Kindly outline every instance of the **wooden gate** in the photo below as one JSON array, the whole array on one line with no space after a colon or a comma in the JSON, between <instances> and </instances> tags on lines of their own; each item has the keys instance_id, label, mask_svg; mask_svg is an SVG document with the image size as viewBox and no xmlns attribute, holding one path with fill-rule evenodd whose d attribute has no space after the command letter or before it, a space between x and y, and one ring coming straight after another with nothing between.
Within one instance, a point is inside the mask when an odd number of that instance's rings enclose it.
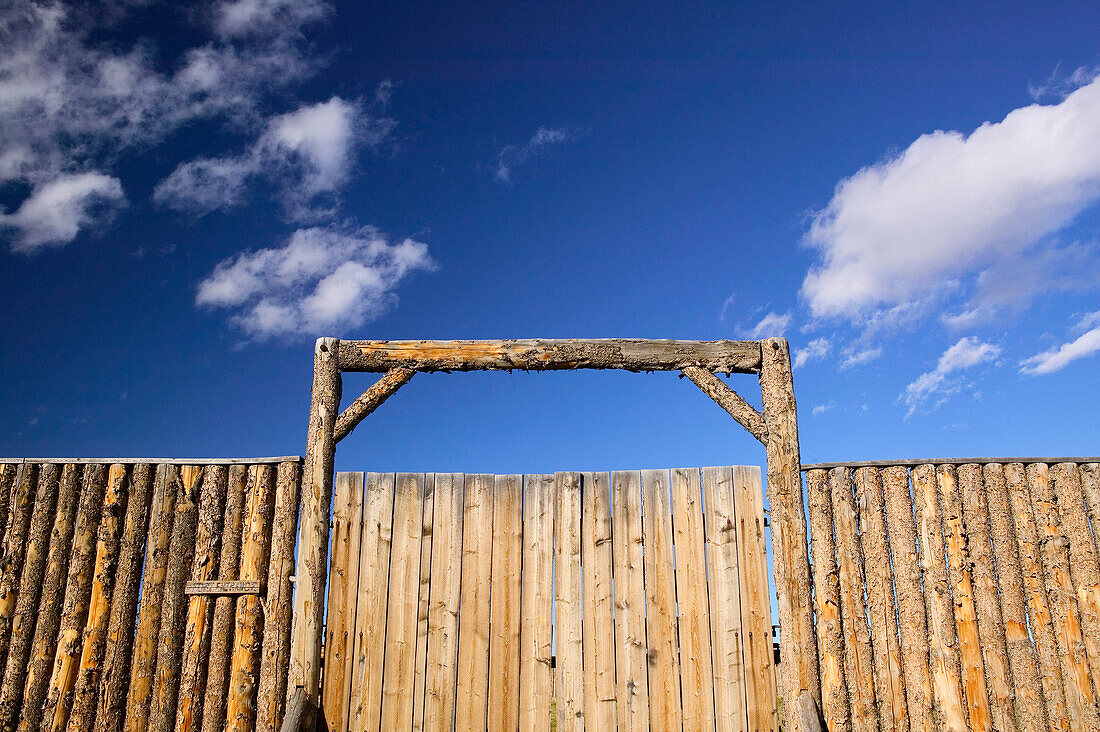
<instances>
[{"instance_id":1,"label":"wooden gate","mask_svg":"<svg viewBox=\"0 0 1100 732\"><path fill-rule=\"evenodd\" d=\"M752 466L594 473L559 472L553 475L337 474L322 693L324 718L329 730L643 730L776 730L775 681L760 469Z\"/></svg>"}]
</instances>

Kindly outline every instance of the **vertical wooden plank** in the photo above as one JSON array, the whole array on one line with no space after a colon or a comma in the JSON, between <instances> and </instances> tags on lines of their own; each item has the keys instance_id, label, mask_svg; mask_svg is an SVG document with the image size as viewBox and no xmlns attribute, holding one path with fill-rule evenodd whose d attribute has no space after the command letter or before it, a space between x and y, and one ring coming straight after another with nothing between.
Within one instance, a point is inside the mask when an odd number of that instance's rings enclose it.
<instances>
[{"instance_id":1,"label":"vertical wooden plank","mask_svg":"<svg viewBox=\"0 0 1100 732\"><path fill-rule=\"evenodd\" d=\"M494 479L492 475L468 475L465 479L465 491L463 545L459 633L459 649L455 725L456 729L485 729L487 721L487 704L489 677L489 644L490 590L492 559L493 508L492 498Z\"/></svg>"},{"instance_id":2,"label":"vertical wooden plank","mask_svg":"<svg viewBox=\"0 0 1100 732\"><path fill-rule=\"evenodd\" d=\"M34 507L39 468L37 464L25 463L19 466L19 472L12 493L9 522L3 537L3 561L0 565L0 664L6 661L24 561L27 550L27 541Z\"/></svg>"},{"instance_id":3,"label":"vertical wooden plank","mask_svg":"<svg viewBox=\"0 0 1100 732\"><path fill-rule=\"evenodd\" d=\"M356 612L355 643L354 656L355 670L352 682L350 730L354 732L372 732L379 729L382 697L383 669L386 635L386 613L388 602L389 574L394 503L394 474L367 473L365 477L365 491L363 501L363 532L360 546L359 591Z\"/></svg>"},{"instance_id":4,"label":"vertical wooden plank","mask_svg":"<svg viewBox=\"0 0 1100 732\"><path fill-rule=\"evenodd\" d=\"M916 524L914 518L914 501L910 489L909 473L904 467L894 466L881 470L885 499L885 508L896 591L903 674L910 728L914 732L931 732L937 728L932 714L933 696L929 662L926 605L921 586L921 569L918 561Z\"/></svg>"},{"instance_id":5,"label":"vertical wooden plank","mask_svg":"<svg viewBox=\"0 0 1100 732\"><path fill-rule=\"evenodd\" d=\"M884 501L880 474L876 468L860 468L855 471L855 479L862 557L866 574L865 578L870 622L878 715L883 732L909 732L909 723L901 671L901 659L894 599L893 575L890 564L890 551L884 515Z\"/></svg>"},{"instance_id":6,"label":"vertical wooden plank","mask_svg":"<svg viewBox=\"0 0 1100 732\"><path fill-rule=\"evenodd\" d=\"M261 598L255 594L238 597L226 716L226 729L232 732L251 732L255 727L255 694L259 665L259 654L264 625ZM253 465L249 471L248 503L243 529L240 572L240 580L263 580L266 575L269 545L268 539L275 494L275 468L271 465Z\"/></svg>"},{"instance_id":7,"label":"vertical wooden plank","mask_svg":"<svg viewBox=\"0 0 1100 732\"><path fill-rule=\"evenodd\" d=\"M558 731L583 730L585 722L583 693L584 669L582 612L583 608L583 588L581 558L581 485L579 473L558 471L555 475L556 493L555 545L556 681L554 694Z\"/></svg>"},{"instance_id":8,"label":"vertical wooden plank","mask_svg":"<svg viewBox=\"0 0 1100 732\"><path fill-rule=\"evenodd\" d=\"M582 516L581 537L582 544L583 598L582 627L584 666L584 704L586 725L592 729L614 729L616 725L616 669L615 664L613 575L612 512L609 473L586 472L581 475Z\"/></svg>"},{"instance_id":9,"label":"vertical wooden plank","mask_svg":"<svg viewBox=\"0 0 1100 732\"><path fill-rule=\"evenodd\" d=\"M150 516L137 625L134 638L134 648L124 728L128 732L142 732L148 728L151 694L155 677L165 584L168 563L173 521L178 494L179 472L176 466L161 464L157 469Z\"/></svg>"},{"instance_id":10,"label":"vertical wooden plank","mask_svg":"<svg viewBox=\"0 0 1100 732\"><path fill-rule=\"evenodd\" d=\"M201 728L205 690L206 668L211 638L210 634L214 605L213 599L206 595L196 595L189 598L185 622L179 698L175 725L177 732L192 732ZM220 556L219 546L224 516L224 501L227 493L228 471L226 466L210 465L205 468L200 497L199 515L190 577L191 581L207 581L216 578Z\"/></svg>"},{"instance_id":11,"label":"vertical wooden plank","mask_svg":"<svg viewBox=\"0 0 1100 732\"><path fill-rule=\"evenodd\" d=\"M961 666L955 638L955 624L954 609L947 573L940 507L937 495L935 465L919 465L912 470L913 492L919 530L918 539L922 564L924 568L924 588L927 607L929 631L928 641L931 673L936 707L941 725L954 732L967 732L967 718L961 687Z\"/></svg>"},{"instance_id":12,"label":"vertical wooden plank","mask_svg":"<svg viewBox=\"0 0 1100 732\"><path fill-rule=\"evenodd\" d=\"M95 729L99 685L110 617L111 600L113 595L124 523L124 511L129 492L129 478L127 466L120 464L110 465L106 493L98 533L95 567L88 614L83 634L83 645L74 689L72 709L67 727L74 731Z\"/></svg>"},{"instance_id":13,"label":"vertical wooden plank","mask_svg":"<svg viewBox=\"0 0 1100 732\"><path fill-rule=\"evenodd\" d=\"M257 694L257 729L279 729L282 724L286 703L293 603L292 577L295 563L295 543L299 503L300 467L297 462L288 461L279 464L276 473L276 493L268 563L265 623L261 652L260 678Z\"/></svg>"},{"instance_id":14,"label":"vertical wooden plank","mask_svg":"<svg viewBox=\"0 0 1100 732\"><path fill-rule=\"evenodd\" d=\"M714 682L711 661L709 602L706 569L704 530L700 471L696 469L675 469L671 471L674 537L676 553L676 571L683 721L685 729L701 730L714 729Z\"/></svg>"},{"instance_id":15,"label":"vertical wooden plank","mask_svg":"<svg viewBox=\"0 0 1100 732\"><path fill-rule=\"evenodd\" d=\"M434 732L449 732L454 719L459 628L458 623L462 564L464 485L464 476L460 474L435 474L434 479L434 504L432 530L432 563L428 625L428 643L425 673L424 729Z\"/></svg>"},{"instance_id":16,"label":"vertical wooden plank","mask_svg":"<svg viewBox=\"0 0 1100 732\"><path fill-rule=\"evenodd\" d=\"M419 581L416 632L416 648L414 668L412 728L417 731L423 729L424 721L424 702L426 690L426 675L428 628L428 617L430 612L433 539L434 491L435 480L433 474L426 474L422 476L424 494L421 527ZM518 627L518 606L516 621Z\"/></svg>"},{"instance_id":17,"label":"vertical wooden plank","mask_svg":"<svg viewBox=\"0 0 1100 732\"><path fill-rule=\"evenodd\" d=\"M961 497L957 481L955 467L951 465L939 465L936 471L937 483L941 504L949 574L955 606L955 617L963 683L972 729L976 732L987 732L992 726L976 613L972 581L969 570L971 562L968 550L968 541L963 524Z\"/></svg>"},{"instance_id":18,"label":"vertical wooden plank","mask_svg":"<svg viewBox=\"0 0 1100 732\"><path fill-rule=\"evenodd\" d=\"M1008 653L992 555L989 515L982 478L981 466L977 464L958 466L956 473L962 496L963 524L968 535L967 553L971 563L974 599L981 642L980 652L984 662L986 684L989 693L991 721L994 729L1013 729L1016 725L1013 703L1013 689L1008 666Z\"/></svg>"},{"instance_id":19,"label":"vertical wooden plank","mask_svg":"<svg viewBox=\"0 0 1100 732\"><path fill-rule=\"evenodd\" d=\"M35 503L31 520L21 581L12 619L11 640L2 686L0 686L0 730L13 729L18 720L18 706L23 695L28 659L35 629L35 619L38 613L51 533L60 486L60 465L48 464L40 467Z\"/></svg>"},{"instance_id":20,"label":"vertical wooden plank","mask_svg":"<svg viewBox=\"0 0 1100 732\"><path fill-rule=\"evenodd\" d=\"M514 730L518 728L519 703L519 652L521 621L520 615L523 511L523 481L521 475L500 475L495 477L490 622L488 722L491 730Z\"/></svg>"},{"instance_id":21,"label":"vertical wooden plank","mask_svg":"<svg viewBox=\"0 0 1100 732\"><path fill-rule=\"evenodd\" d=\"M19 691L22 696L21 702L14 699L4 730L14 729L17 722L21 722L21 729L36 729L40 721L42 706L48 691L62 614L63 598L73 542L73 534L80 500L81 468L74 464L67 464L62 469L57 510L51 534L47 566L43 580L40 607L42 611L38 613L25 684Z\"/></svg>"},{"instance_id":22,"label":"vertical wooden plank","mask_svg":"<svg viewBox=\"0 0 1100 732\"><path fill-rule=\"evenodd\" d=\"M387 613L381 722L382 730L408 730L412 723L414 672L419 589L420 549L423 515L423 475L400 473L396 475L393 524L393 541L391 551L388 609Z\"/></svg>"},{"instance_id":23,"label":"vertical wooden plank","mask_svg":"<svg viewBox=\"0 0 1100 732\"><path fill-rule=\"evenodd\" d=\"M184 628L188 604L184 589L189 576L197 525L202 469L198 466L184 466L180 471L179 495L177 496L163 592L163 601L153 691L150 701L149 729L155 732L167 732L173 728L177 707Z\"/></svg>"},{"instance_id":24,"label":"vertical wooden plank","mask_svg":"<svg viewBox=\"0 0 1100 732\"><path fill-rule=\"evenodd\" d=\"M523 549L521 585L520 692L519 729L545 732L550 729L552 693L551 680L553 577L553 543L555 519L555 484L553 475L526 475L524 481Z\"/></svg>"},{"instance_id":25,"label":"vertical wooden plank","mask_svg":"<svg viewBox=\"0 0 1100 732\"><path fill-rule=\"evenodd\" d=\"M1046 589L1052 611L1056 639L1061 659L1067 710L1071 727L1075 729L1100 729L1100 720L1097 715L1079 614L1075 600L1070 574L1068 542L1063 534L1058 520L1048 467L1044 464L1031 464L1026 469L1036 523L1042 539L1041 558Z\"/></svg>"},{"instance_id":26,"label":"vertical wooden plank","mask_svg":"<svg viewBox=\"0 0 1100 732\"><path fill-rule=\"evenodd\" d=\"M107 480L107 469L105 465L88 465L84 471L84 482L65 594L64 608L59 632L49 690L42 709L24 710L29 729L64 730L68 720L81 650L81 644L93 583L97 543L97 531L104 506L104 496Z\"/></svg>"},{"instance_id":27,"label":"vertical wooden plank","mask_svg":"<svg viewBox=\"0 0 1100 732\"><path fill-rule=\"evenodd\" d=\"M731 467L706 467L700 471L705 512L704 521L709 599L716 727L720 730L747 730L744 663L743 659L737 528Z\"/></svg>"},{"instance_id":28,"label":"vertical wooden plank","mask_svg":"<svg viewBox=\"0 0 1100 732\"><path fill-rule=\"evenodd\" d=\"M1069 730L1069 723L1065 692L1050 602L1047 596L1039 547L1039 538L1030 497L1030 488L1024 465L1013 463L1005 465L1004 469L1023 579L1025 584L1030 631L1034 638L1041 684L1050 726L1054 730Z\"/></svg>"},{"instance_id":29,"label":"vertical wooden plank","mask_svg":"<svg viewBox=\"0 0 1100 732\"><path fill-rule=\"evenodd\" d=\"M612 491L616 658L616 694L618 702L617 727L624 732L641 732L649 729L649 695L645 600L646 596L642 504L639 473L635 471L616 471L611 474Z\"/></svg>"},{"instance_id":30,"label":"vertical wooden plank","mask_svg":"<svg viewBox=\"0 0 1100 732\"><path fill-rule=\"evenodd\" d=\"M809 503L813 576L822 700L822 710L827 729L836 732L848 732L852 729L850 704L845 677L844 643L842 632L839 578L833 533L833 515L827 470L818 469L807 472L807 494Z\"/></svg>"},{"instance_id":31,"label":"vertical wooden plank","mask_svg":"<svg viewBox=\"0 0 1100 732\"><path fill-rule=\"evenodd\" d=\"M135 616L137 610L150 504L156 469L153 464L139 463L133 467L114 590L111 602L111 612L107 630L103 669L99 692L99 707L96 718L96 727L99 732L118 732L124 723L127 688L129 684L131 655L133 650Z\"/></svg>"},{"instance_id":32,"label":"vertical wooden plank","mask_svg":"<svg viewBox=\"0 0 1100 732\"><path fill-rule=\"evenodd\" d=\"M644 557L646 600L646 619L649 651L648 664L650 715L651 727L658 730L678 730L682 728L681 717L680 678L676 616L676 593L672 523L672 510L668 471L644 469L641 473L645 551Z\"/></svg>"},{"instance_id":33,"label":"vertical wooden plank","mask_svg":"<svg viewBox=\"0 0 1100 732\"><path fill-rule=\"evenodd\" d=\"M830 471L829 480L832 505L841 602L841 614L845 653L845 674L848 684L853 727L857 729L878 728L878 712L876 704L871 645L864 598L864 572L849 467L838 467Z\"/></svg>"},{"instance_id":34,"label":"vertical wooden plank","mask_svg":"<svg viewBox=\"0 0 1100 732\"><path fill-rule=\"evenodd\" d=\"M733 466L735 509L738 522L738 543L742 598L742 636L745 650L747 706L750 730L768 730L773 732L779 728L776 710L776 684L771 636L771 605L768 581L764 515L760 470L754 466Z\"/></svg>"},{"instance_id":35,"label":"vertical wooden plank","mask_svg":"<svg viewBox=\"0 0 1100 732\"><path fill-rule=\"evenodd\" d=\"M1089 525L1080 471L1075 463L1059 463L1050 469L1060 524L1068 544L1072 580L1079 610L1087 657L1094 684L1100 690L1100 568Z\"/></svg>"},{"instance_id":36,"label":"vertical wooden plank","mask_svg":"<svg viewBox=\"0 0 1100 732\"><path fill-rule=\"evenodd\" d=\"M232 651L233 629L236 601L235 597L224 596L216 598L207 666L207 676L202 724L203 732L222 732L224 728L228 690L230 660ZM230 581L239 579L242 532L242 526L246 502L245 492L248 479L248 465L232 465L228 474L228 487L223 525L221 552L219 559L219 580Z\"/></svg>"},{"instance_id":37,"label":"vertical wooden plank","mask_svg":"<svg viewBox=\"0 0 1100 732\"><path fill-rule=\"evenodd\" d=\"M358 576L360 560L359 552L363 521L363 473L336 473L334 484L333 528L331 534L330 565L322 698L322 708L327 729L340 730L348 723L350 705L352 661L356 619L355 614L359 589Z\"/></svg>"},{"instance_id":38,"label":"vertical wooden plank","mask_svg":"<svg viewBox=\"0 0 1100 732\"><path fill-rule=\"evenodd\" d=\"M1022 732L1034 732L1049 729L1034 649L1027 624L1025 586L1012 523L1004 466L995 463L982 466L982 474L987 501L993 552L996 562L996 579L1001 605L1007 655L1011 668L1016 714Z\"/></svg>"},{"instance_id":39,"label":"vertical wooden plank","mask_svg":"<svg viewBox=\"0 0 1100 732\"><path fill-rule=\"evenodd\" d=\"M1094 540L1098 552L1100 552L1100 464L1094 463L1080 465L1083 490L1085 495Z\"/></svg>"}]
</instances>

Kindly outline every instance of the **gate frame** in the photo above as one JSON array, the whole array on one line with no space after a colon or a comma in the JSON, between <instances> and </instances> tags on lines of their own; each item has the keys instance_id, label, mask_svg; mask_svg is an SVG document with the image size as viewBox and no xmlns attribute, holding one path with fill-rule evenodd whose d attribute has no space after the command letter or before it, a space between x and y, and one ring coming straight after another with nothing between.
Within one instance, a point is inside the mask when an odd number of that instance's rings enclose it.
<instances>
[{"instance_id":1,"label":"gate frame","mask_svg":"<svg viewBox=\"0 0 1100 732\"><path fill-rule=\"evenodd\" d=\"M820 684L812 606L807 532L804 514L796 409L789 345L784 337L751 341L689 341L630 339L545 339L477 341L366 341L319 338L316 342L306 456L303 469L287 706L282 732L294 732L320 709L321 655L336 444L419 371L534 370L617 369L635 372L680 371L766 447L767 487L773 536L773 566L778 602L785 729L809 732L820 724ZM758 374L763 408L762 415L715 374ZM343 372L374 372L386 374L340 413Z\"/></svg>"}]
</instances>

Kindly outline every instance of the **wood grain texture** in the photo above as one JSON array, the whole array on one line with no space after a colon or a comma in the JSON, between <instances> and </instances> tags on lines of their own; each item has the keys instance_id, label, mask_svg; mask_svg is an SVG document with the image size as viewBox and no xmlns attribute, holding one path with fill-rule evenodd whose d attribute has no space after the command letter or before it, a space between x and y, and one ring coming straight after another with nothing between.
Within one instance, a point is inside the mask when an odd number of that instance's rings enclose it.
<instances>
[{"instance_id":1,"label":"wood grain texture","mask_svg":"<svg viewBox=\"0 0 1100 732\"><path fill-rule=\"evenodd\" d=\"M611 487L609 473L586 472L581 474L581 546L583 610L582 623L584 667L584 702L586 727L596 729L614 729L616 725L616 697L614 619Z\"/></svg>"},{"instance_id":2,"label":"wood grain texture","mask_svg":"<svg viewBox=\"0 0 1100 732\"><path fill-rule=\"evenodd\" d=\"M680 370L691 365L719 372L754 373L760 368L760 343L755 341L686 341L627 339L529 339L489 341L339 341L339 368L345 371L384 372L398 367L422 371L608 369L621 369L639 371Z\"/></svg>"},{"instance_id":3,"label":"wood grain texture","mask_svg":"<svg viewBox=\"0 0 1100 732\"><path fill-rule=\"evenodd\" d=\"M732 472L728 467L707 467L700 470L704 507L704 525L708 584L715 720L716 730L747 730L746 697L741 617L741 600L737 521Z\"/></svg>"},{"instance_id":4,"label":"wood grain texture","mask_svg":"<svg viewBox=\"0 0 1100 732\"><path fill-rule=\"evenodd\" d=\"M333 520L327 612L323 683L322 709L326 726L334 731L347 725L350 705L357 600L359 591L360 542L363 531L363 473L342 472L335 475Z\"/></svg>"},{"instance_id":5,"label":"wood grain texture","mask_svg":"<svg viewBox=\"0 0 1100 732\"><path fill-rule=\"evenodd\" d=\"M334 425L334 440L338 442L350 434L361 421L372 413L416 374L414 370L403 368L395 368L390 370L380 379L352 402L337 418Z\"/></svg>"},{"instance_id":6,"label":"wood grain texture","mask_svg":"<svg viewBox=\"0 0 1100 732\"><path fill-rule=\"evenodd\" d=\"M880 472L874 468L861 468L854 471L862 559L865 569L868 615L870 620L876 695L880 725L883 732L909 732L909 720L901 669L901 650L899 645L889 542L885 523L883 491Z\"/></svg>"},{"instance_id":7,"label":"wood grain texture","mask_svg":"<svg viewBox=\"0 0 1100 732\"><path fill-rule=\"evenodd\" d=\"M559 472L555 474L556 492L555 547L555 580L556 672L554 694L557 718L557 729L562 731L583 730L585 726L584 710L583 599L583 586L581 560L581 495L582 487L579 472Z\"/></svg>"},{"instance_id":8,"label":"wood grain texture","mask_svg":"<svg viewBox=\"0 0 1100 732\"><path fill-rule=\"evenodd\" d=\"M1029 626L1034 638L1040 678L1050 728L1054 730L1066 730L1070 729L1060 658L1054 629L1053 616L1045 585L1039 539L1030 494L1029 483L1024 464L1012 463L1004 466L1021 570L1026 591Z\"/></svg>"},{"instance_id":9,"label":"wood grain texture","mask_svg":"<svg viewBox=\"0 0 1100 732\"><path fill-rule=\"evenodd\" d=\"M767 426L762 416L746 401L716 375L710 371L696 366L683 368L682 373L729 414L751 434L766 445L768 434Z\"/></svg>"},{"instance_id":10,"label":"wood grain texture","mask_svg":"<svg viewBox=\"0 0 1100 732\"><path fill-rule=\"evenodd\" d=\"M486 727L489 674L489 631L492 553L494 476L490 475L466 475L463 527L463 548L459 632L459 649L455 725L459 729L482 729Z\"/></svg>"},{"instance_id":11,"label":"wood grain texture","mask_svg":"<svg viewBox=\"0 0 1100 732\"><path fill-rule=\"evenodd\" d=\"M709 729L715 726L714 701L714 682L711 658L710 608L706 569L704 525L700 469L672 469L671 476L674 539L676 550L677 606L681 677L681 704L685 729Z\"/></svg>"},{"instance_id":12,"label":"wood grain texture","mask_svg":"<svg viewBox=\"0 0 1100 732\"><path fill-rule=\"evenodd\" d=\"M0 663L6 659L13 629L13 623L28 544L28 538L34 509L39 470L39 465L25 463L19 467L18 476L13 487L9 512L10 518L3 537L2 558L0 565Z\"/></svg>"},{"instance_id":13,"label":"wood grain texture","mask_svg":"<svg viewBox=\"0 0 1100 732\"><path fill-rule=\"evenodd\" d=\"M432 558L434 499L434 478L432 474L426 474L422 476L423 482L423 506L421 528L418 600L416 615L416 643L414 667L412 729L418 731L423 729L424 721L424 701L426 689L426 674L428 627L428 618L430 610L430 599ZM520 508L520 522L522 519L522 502ZM518 602L518 581L517 583L517 604ZM518 616L515 621L518 629Z\"/></svg>"},{"instance_id":14,"label":"wood grain texture","mask_svg":"<svg viewBox=\"0 0 1100 732\"><path fill-rule=\"evenodd\" d=\"M425 673L424 729L439 732L449 732L454 719L459 629L458 622L462 565L464 486L464 476L460 474L434 474L432 534L432 567L429 592L428 639ZM545 535L550 537L552 530L551 526Z\"/></svg>"},{"instance_id":15,"label":"wood grain texture","mask_svg":"<svg viewBox=\"0 0 1100 732\"><path fill-rule=\"evenodd\" d=\"M616 471L611 474L613 525L613 549L615 614L617 725L623 732L638 732L649 729L649 702L644 566L644 541L640 476L637 471Z\"/></svg>"},{"instance_id":16,"label":"wood grain texture","mask_svg":"<svg viewBox=\"0 0 1100 732\"><path fill-rule=\"evenodd\" d=\"M816 468L807 472L807 493L809 506L815 606L823 714L827 729L837 732L847 732L852 729L851 712L845 673L844 639L842 629L839 576L833 532L833 516L828 471Z\"/></svg>"},{"instance_id":17,"label":"wood grain texture","mask_svg":"<svg viewBox=\"0 0 1100 732\"><path fill-rule=\"evenodd\" d=\"M995 558L997 589L1001 607L1007 657L1010 665L1016 716L1022 732L1029 732L1048 729L1048 723L1034 648L1028 629L1024 578L1013 527L1004 466L999 464L987 464L982 467L982 477L986 494L993 554Z\"/></svg>"},{"instance_id":18,"label":"wood grain texture","mask_svg":"<svg viewBox=\"0 0 1100 732\"><path fill-rule=\"evenodd\" d=\"M521 616L519 675L520 694L519 727L525 730L549 731L552 700L551 673L552 654L553 544L555 517L555 484L553 475L526 475L524 481L523 547L520 608Z\"/></svg>"},{"instance_id":19,"label":"wood grain texture","mask_svg":"<svg viewBox=\"0 0 1100 732\"><path fill-rule=\"evenodd\" d=\"M519 703L519 667L522 546L523 512L523 477L519 475L497 475L495 481L493 496L494 505L490 620L488 722L490 729L510 730L518 727Z\"/></svg>"},{"instance_id":20,"label":"wood grain texture","mask_svg":"<svg viewBox=\"0 0 1100 732\"><path fill-rule=\"evenodd\" d=\"M674 567L674 540L672 530L672 509L668 470L643 470L641 474L645 552L646 623L648 642L648 664L650 715L650 726L657 729L670 730L681 728L680 672L676 615L677 594Z\"/></svg>"}]
</instances>

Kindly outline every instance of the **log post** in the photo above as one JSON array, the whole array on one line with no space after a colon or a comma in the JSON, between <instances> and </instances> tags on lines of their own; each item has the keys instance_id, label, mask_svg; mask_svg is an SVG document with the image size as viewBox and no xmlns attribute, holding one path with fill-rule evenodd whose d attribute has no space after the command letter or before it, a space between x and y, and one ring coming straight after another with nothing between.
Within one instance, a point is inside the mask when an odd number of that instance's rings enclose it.
<instances>
[{"instance_id":1,"label":"log post","mask_svg":"<svg viewBox=\"0 0 1100 732\"><path fill-rule=\"evenodd\" d=\"M767 490L772 519L774 571L781 631L782 691L786 710L801 703L802 693L807 691L818 710L821 705L817 650L814 627L807 540L807 530L803 505L796 407L788 341L782 338L770 338L761 342L762 355L760 377L764 415L768 430L766 446L767 462ZM802 728L801 720L792 711L784 726L796 732Z\"/></svg>"},{"instance_id":2,"label":"log post","mask_svg":"<svg viewBox=\"0 0 1100 732\"><path fill-rule=\"evenodd\" d=\"M330 511L334 474L335 422L338 415L342 381L337 355L339 339L321 338L315 344L314 376L307 439L307 447L301 489L301 513L294 599L293 625L288 683L288 705L298 689L304 689L309 708L307 715L320 707L319 686L321 662L321 644L324 615ZM288 714L286 728L294 717Z\"/></svg>"}]
</instances>

